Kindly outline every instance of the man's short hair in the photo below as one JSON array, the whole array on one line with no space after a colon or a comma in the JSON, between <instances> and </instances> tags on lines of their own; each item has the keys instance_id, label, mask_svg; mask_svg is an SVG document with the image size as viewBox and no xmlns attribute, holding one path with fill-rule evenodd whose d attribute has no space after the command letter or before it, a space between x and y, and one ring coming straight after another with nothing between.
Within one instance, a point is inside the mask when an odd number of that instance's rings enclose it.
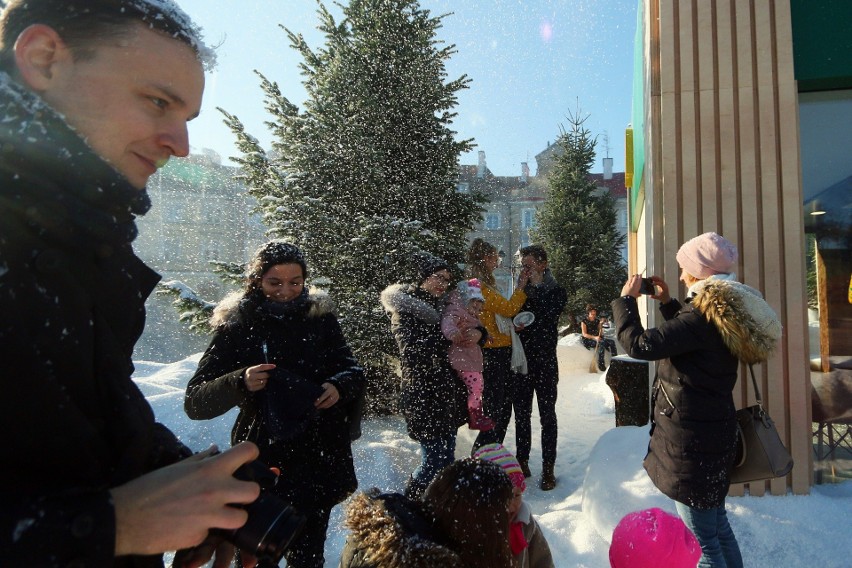
<instances>
[{"instance_id":1,"label":"man's short hair","mask_svg":"<svg viewBox=\"0 0 852 568\"><path fill-rule=\"evenodd\" d=\"M215 53L203 43L202 30L171 0L10 0L0 16L0 70L10 72L14 70L14 45L19 35L31 25L42 24L53 28L70 48L75 59L84 60L93 54L96 43L105 39L119 37L127 33L134 24L141 23L154 30L160 31L192 48L206 69L211 69L215 64Z\"/></svg>"},{"instance_id":2,"label":"man's short hair","mask_svg":"<svg viewBox=\"0 0 852 568\"><path fill-rule=\"evenodd\" d=\"M548 258L547 254L545 250L541 245L534 244L520 248L519 252L521 257L522 258L526 256L532 256L536 262L547 262Z\"/></svg>"}]
</instances>

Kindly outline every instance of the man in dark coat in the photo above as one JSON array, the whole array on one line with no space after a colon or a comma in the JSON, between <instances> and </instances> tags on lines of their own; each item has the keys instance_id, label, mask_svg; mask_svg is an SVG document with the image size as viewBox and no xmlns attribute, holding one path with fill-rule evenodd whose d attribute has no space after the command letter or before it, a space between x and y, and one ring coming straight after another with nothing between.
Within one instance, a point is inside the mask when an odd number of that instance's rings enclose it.
<instances>
[{"instance_id":1,"label":"man in dark coat","mask_svg":"<svg viewBox=\"0 0 852 568\"><path fill-rule=\"evenodd\" d=\"M237 528L245 522L246 513L227 504L252 502L258 494L258 485L234 480L231 473L241 464L258 455L250 444L216 457L185 459L191 452L155 420L150 407L132 380L131 351L144 326L144 302L159 277L132 253L131 242L137 234L134 219L151 206L143 187L158 162L187 153L186 121L198 112L203 88L202 46L196 26L176 7L167 14L164 2L27 0L10 2L0 19L0 219L0 378L5 384L0 410L0 504L0 566L160 566L162 552L201 544L211 527Z\"/></svg>"},{"instance_id":2,"label":"man in dark coat","mask_svg":"<svg viewBox=\"0 0 852 568\"><path fill-rule=\"evenodd\" d=\"M520 249L522 269L530 274L529 281L524 290L528 298L521 310L532 312L536 318L532 324L518 332L527 359L528 375L515 375L513 406L515 414L517 453L517 458L526 477L531 475L528 463L531 447L531 419L533 395L537 398L541 425L543 467L540 485L543 490L552 490L556 484L554 469L557 445L557 419L555 406L557 398L558 368L556 350L558 338L558 321L567 300L567 292L556 281L549 270L547 252L539 245L531 245Z\"/></svg>"}]
</instances>

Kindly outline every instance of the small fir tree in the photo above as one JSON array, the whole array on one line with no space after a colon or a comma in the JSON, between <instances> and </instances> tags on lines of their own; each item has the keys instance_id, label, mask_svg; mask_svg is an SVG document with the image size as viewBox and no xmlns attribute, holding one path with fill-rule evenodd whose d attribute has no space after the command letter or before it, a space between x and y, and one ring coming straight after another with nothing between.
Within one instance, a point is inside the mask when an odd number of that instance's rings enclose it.
<instances>
[{"instance_id":1,"label":"small fir tree","mask_svg":"<svg viewBox=\"0 0 852 568\"><path fill-rule=\"evenodd\" d=\"M556 142L558 149L553 168L548 177L549 193L547 201L537 215L537 226L532 232L533 238L547 249L552 270L556 279L566 289L568 298L566 309L569 324L573 327L580 315L584 314L586 304L594 304L601 310L606 311L610 303L618 294L626 278L626 271L622 263L620 251L625 237L617 232L614 199L607 193L600 194L589 176L590 169L594 162L596 141L583 125L588 116L581 117L578 110L576 115L568 114L570 130L560 127L560 135Z\"/></svg>"},{"instance_id":2,"label":"small fir tree","mask_svg":"<svg viewBox=\"0 0 852 568\"><path fill-rule=\"evenodd\" d=\"M392 364L397 354L386 317L378 301L380 291L393 282L414 280L414 258L423 251L455 263L462 261L466 234L472 229L481 212L480 199L456 191L459 155L472 147L471 140L456 141L451 126L459 90L467 87L467 76L448 81L444 63L454 54L454 46L442 46L435 36L442 19L421 8L415 0L353 0L343 9L343 20L338 23L320 1L318 12L326 44L316 51L308 47L302 36L285 28L292 47L302 54L301 73L309 97L301 110L287 100L274 82L260 76L267 108L273 118L267 124L274 136L272 152L266 153L235 116L225 113L227 122L237 136L243 180L259 203L270 236L288 239L305 251L313 282L321 282L338 304L340 319L348 341L367 372L373 403L394 385Z\"/></svg>"}]
</instances>

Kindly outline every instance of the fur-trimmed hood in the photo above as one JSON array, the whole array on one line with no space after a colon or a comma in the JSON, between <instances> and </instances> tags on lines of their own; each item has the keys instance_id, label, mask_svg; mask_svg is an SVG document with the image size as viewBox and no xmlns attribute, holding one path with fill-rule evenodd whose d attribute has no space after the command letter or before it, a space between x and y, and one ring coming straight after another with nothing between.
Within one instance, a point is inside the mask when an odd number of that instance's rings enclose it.
<instances>
[{"instance_id":1,"label":"fur-trimmed hood","mask_svg":"<svg viewBox=\"0 0 852 568\"><path fill-rule=\"evenodd\" d=\"M441 317L441 313L432 305L423 299L416 297L417 292L417 288L412 285L400 284L394 284L389 286L380 293L380 300L385 309L393 315L397 315L403 313L409 314L429 324L439 324Z\"/></svg>"},{"instance_id":2,"label":"fur-trimmed hood","mask_svg":"<svg viewBox=\"0 0 852 568\"><path fill-rule=\"evenodd\" d=\"M748 364L753 364L767 360L777 345L782 333L782 326L777 316L758 290L744 284L731 280L722 280L711 277L693 286L694 295L690 304L719 330L728 349L739 359Z\"/></svg>"},{"instance_id":3,"label":"fur-trimmed hood","mask_svg":"<svg viewBox=\"0 0 852 568\"><path fill-rule=\"evenodd\" d=\"M244 307L245 291L236 291L229 294L215 306L210 321L211 328L235 325L245 321L247 315ZM309 288L307 301L309 305L308 317L318 317L330 313L335 313L336 306L333 300L326 291L315 288Z\"/></svg>"},{"instance_id":4,"label":"fur-trimmed hood","mask_svg":"<svg viewBox=\"0 0 852 568\"><path fill-rule=\"evenodd\" d=\"M379 568L433 568L438 566L452 568L464 566L459 556L452 550L434 541L431 537L431 526L419 505L398 494L381 494L377 488L354 496L348 507L345 522L351 533L347 540L344 557L357 557L361 562L353 562L347 565L368 566Z\"/></svg>"}]
</instances>

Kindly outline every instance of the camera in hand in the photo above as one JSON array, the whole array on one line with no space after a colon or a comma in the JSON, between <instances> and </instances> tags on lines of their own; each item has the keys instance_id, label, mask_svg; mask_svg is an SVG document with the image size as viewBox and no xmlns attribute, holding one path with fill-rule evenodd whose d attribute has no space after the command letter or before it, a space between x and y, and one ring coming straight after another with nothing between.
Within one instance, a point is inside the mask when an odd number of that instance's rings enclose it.
<instances>
[{"instance_id":1,"label":"camera in hand","mask_svg":"<svg viewBox=\"0 0 852 568\"><path fill-rule=\"evenodd\" d=\"M639 290L640 294L647 295L654 295L656 292L655 284L651 278L642 278Z\"/></svg>"},{"instance_id":2,"label":"camera in hand","mask_svg":"<svg viewBox=\"0 0 852 568\"><path fill-rule=\"evenodd\" d=\"M242 465L235 472L233 477L245 481L253 481L259 484L261 488L260 496L252 503L238 506L248 511L248 519L244 526L234 530L221 530L222 535L239 549L251 554L260 559L269 559L277 564L293 541L301 532L306 521L305 516L296 511L291 505L278 497L271 490L277 482L278 476L259 460Z\"/></svg>"}]
</instances>

